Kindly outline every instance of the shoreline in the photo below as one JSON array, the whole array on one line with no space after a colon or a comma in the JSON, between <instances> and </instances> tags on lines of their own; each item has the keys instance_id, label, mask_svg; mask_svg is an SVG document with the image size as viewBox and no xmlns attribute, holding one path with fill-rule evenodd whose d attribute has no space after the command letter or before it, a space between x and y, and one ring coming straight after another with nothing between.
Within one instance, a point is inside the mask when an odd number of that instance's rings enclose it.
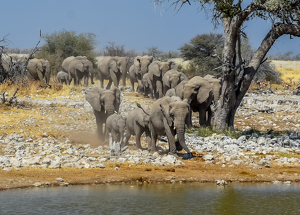
<instances>
[{"instance_id":1,"label":"shoreline","mask_svg":"<svg viewBox=\"0 0 300 215\"><path fill-rule=\"evenodd\" d=\"M200 162L191 160L181 167L174 167L170 166L162 167L158 167L149 165L139 166L133 166L126 164L117 165L113 164L108 166L104 169L99 168L89 169L79 169L67 167L59 169L21 168L23 169L11 169L11 171L2 171L0 177L0 191L38 187L42 188L47 187L53 187L75 185L119 184L133 184L186 183L215 183L217 186L217 180L223 180L229 183L285 183L287 184L300 182L300 167L276 167L257 169L240 165L235 167L222 167L216 164L207 164ZM64 179L61 182L56 180L58 178ZM119 170L114 169L118 166Z\"/></svg>"}]
</instances>

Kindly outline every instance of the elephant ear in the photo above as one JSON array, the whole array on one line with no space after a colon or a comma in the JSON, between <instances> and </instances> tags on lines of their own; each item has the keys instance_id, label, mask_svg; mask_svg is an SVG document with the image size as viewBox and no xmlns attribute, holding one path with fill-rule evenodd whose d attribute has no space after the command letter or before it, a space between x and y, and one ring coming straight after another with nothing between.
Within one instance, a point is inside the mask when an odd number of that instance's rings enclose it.
<instances>
[{"instance_id":1,"label":"elephant ear","mask_svg":"<svg viewBox=\"0 0 300 215\"><path fill-rule=\"evenodd\" d=\"M170 116L170 110L172 106L172 103L167 102L169 101L163 100L166 102L162 102L160 105L162 112L167 121L168 125L171 127L173 122L172 118Z\"/></svg>"},{"instance_id":2,"label":"elephant ear","mask_svg":"<svg viewBox=\"0 0 300 215\"><path fill-rule=\"evenodd\" d=\"M112 126L113 130L118 131L118 118L114 118L112 121Z\"/></svg>"},{"instance_id":3,"label":"elephant ear","mask_svg":"<svg viewBox=\"0 0 300 215\"><path fill-rule=\"evenodd\" d=\"M95 110L100 112L101 110L101 106L100 101L101 95L103 91L104 90L98 87L96 87L94 88L86 94L86 99L90 104L93 108Z\"/></svg>"},{"instance_id":4,"label":"elephant ear","mask_svg":"<svg viewBox=\"0 0 300 215\"><path fill-rule=\"evenodd\" d=\"M180 81L188 81L188 79L184 73L180 72L178 73L180 76Z\"/></svg>"},{"instance_id":5,"label":"elephant ear","mask_svg":"<svg viewBox=\"0 0 300 215\"><path fill-rule=\"evenodd\" d=\"M118 112L119 112L119 109L121 101L120 97L121 95L120 91L117 87L113 86L112 88L111 86L111 89L113 92L115 96L114 107L115 107L115 111Z\"/></svg>"},{"instance_id":6,"label":"elephant ear","mask_svg":"<svg viewBox=\"0 0 300 215\"><path fill-rule=\"evenodd\" d=\"M134 65L138 67L140 66L141 58L141 56L137 56L134 60Z\"/></svg>"},{"instance_id":7,"label":"elephant ear","mask_svg":"<svg viewBox=\"0 0 300 215\"><path fill-rule=\"evenodd\" d=\"M152 56L149 57L149 62L152 63L154 59L154 57Z\"/></svg>"},{"instance_id":8,"label":"elephant ear","mask_svg":"<svg viewBox=\"0 0 300 215\"><path fill-rule=\"evenodd\" d=\"M83 72L83 70L84 64L82 62L78 61L74 66L76 70L80 70L78 71Z\"/></svg>"},{"instance_id":9,"label":"elephant ear","mask_svg":"<svg viewBox=\"0 0 300 215\"><path fill-rule=\"evenodd\" d=\"M168 72L163 76L162 80L164 85L170 88L171 86L171 85L169 80L170 76Z\"/></svg>"},{"instance_id":10,"label":"elephant ear","mask_svg":"<svg viewBox=\"0 0 300 215\"><path fill-rule=\"evenodd\" d=\"M208 99L212 92L211 87L209 83L202 83L200 86L200 87L197 94L197 99L200 104L204 102Z\"/></svg>"}]
</instances>

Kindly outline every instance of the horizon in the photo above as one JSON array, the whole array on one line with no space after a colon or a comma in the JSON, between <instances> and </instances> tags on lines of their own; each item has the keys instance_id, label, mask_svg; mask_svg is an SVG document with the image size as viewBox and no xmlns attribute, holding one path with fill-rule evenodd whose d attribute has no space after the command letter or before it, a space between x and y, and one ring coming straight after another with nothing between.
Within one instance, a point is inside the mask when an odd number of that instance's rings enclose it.
<instances>
[{"instance_id":1,"label":"horizon","mask_svg":"<svg viewBox=\"0 0 300 215\"><path fill-rule=\"evenodd\" d=\"M39 39L39 29L41 29L43 34L50 34L56 31L58 32L64 29L68 31L74 31L78 34L83 33L94 33L98 42L94 50L102 50L110 42L115 42L115 45L124 45L126 50L134 50L138 52L146 51L150 47L156 47L163 52L174 51L179 52L178 48L189 41L198 34L211 33L223 33L223 27L219 26L215 29L209 17L202 11L198 11L195 2L191 2L192 6L185 4L177 14L173 6L166 11L166 10L173 2L167 2L162 6L155 6L151 0L142 2L138 0L124 1L120 0L108 1L97 1L93 0L86 2L77 0L71 1L62 1L54 0L50 2L41 2L37 0L23 1L18 0L14 1L5 1L5 9L2 15L7 18L5 27L0 29L0 39L7 34L10 34L7 38L10 42L6 45L10 48L29 49L34 48ZM257 18L255 18L244 25L248 26L244 30L248 37L251 45L253 49L257 49L265 36L270 29L271 23ZM292 51L292 56L300 55L300 37L294 37L291 40L289 35L285 35L277 39L267 55L282 54ZM41 40L40 47L45 43ZM40 10L40 8L46 8L46 10ZM13 14L13 18L9 18Z\"/></svg>"}]
</instances>

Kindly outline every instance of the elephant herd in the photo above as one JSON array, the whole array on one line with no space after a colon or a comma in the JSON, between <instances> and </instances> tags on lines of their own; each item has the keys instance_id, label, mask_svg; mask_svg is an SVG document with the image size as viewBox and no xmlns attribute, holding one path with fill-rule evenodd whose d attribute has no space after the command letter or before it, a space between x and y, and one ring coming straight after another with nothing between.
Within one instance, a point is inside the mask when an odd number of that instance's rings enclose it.
<instances>
[{"instance_id":1,"label":"elephant herd","mask_svg":"<svg viewBox=\"0 0 300 215\"><path fill-rule=\"evenodd\" d=\"M149 96L157 99L149 110L145 110L141 105L137 104L137 107L126 116L122 116L119 112L119 107L121 100L118 85L124 70L118 69L122 64L114 57L104 59L97 65L102 67L100 70L103 79L107 79L110 81L105 89L100 77L101 87L96 87L87 93L86 98L93 108L96 119L99 139L107 143L108 141L108 134L111 133L113 141L120 142L122 146L127 146L129 139L132 135L136 136L136 147L142 149L140 138L144 132L146 136L149 150L153 153L156 149L156 141L161 135L166 135L168 139L170 154L177 155L177 151L184 149L186 153L183 158L191 158L192 156L185 142L185 126L192 127L192 112L199 112L199 125L210 125L212 116L212 106L220 99L221 81L213 76L209 75L204 77L196 76L189 80L183 73L177 71L176 63L168 62L153 61L153 57L149 56L135 57L134 63L129 69L129 75L131 83L132 91L135 91L134 86L134 82L138 83L137 91L145 96ZM175 141L175 135L177 135L178 142ZM111 87L112 82L115 84Z\"/></svg>"},{"instance_id":2,"label":"elephant herd","mask_svg":"<svg viewBox=\"0 0 300 215\"><path fill-rule=\"evenodd\" d=\"M136 144L137 148L142 149L141 142L141 135L145 133L148 145L148 149L153 153L156 149L156 142L159 137L163 135L167 135L169 146L169 153L175 155L177 151L184 149L186 151L185 158L191 158L192 156L185 142L185 126L192 127L192 112L199 112L199 126L210 126L213 112L212 108L216 105L220 97L222 81L210 75L206 75L205 77L195 76L189 80L183 73L177 71L177 65L173 62L168 62L154 61L153 56L137 56L127 72L128 63L126 57L105 57L98 62L96 71L98 72L100 80L100 86L92 88L86 95L86 99L93 108L96 120L98 137L103 142L108 142L108 134L111 133L113 141L120 142L124 146L128 145L129 138L133 135L136 136ZM94 68L92 62L88 60L85 56L80 56L74 57L72 56L65 59L62 64L62 71L58 72L57 77L58 81L68 84L74 79L74 84L79 85L82 79L87 87L89 78L90 76L93 85ZM122 78L123 86L126 86L126 77L128 74L131 84L131 90L135 91L134 83L137 83L137 92L142 94L146 97L150 97L156 99L149 111L145 110L140 104L125 117L119 113L119 108L121 101L121 94L119 88L119 83ZM46 79L46 83L49 84L50 70L49 62L41 59L32 59L28 65L28 70L33 76L41 80ZM104 87L104 80L109 80L105 89ZM175 141L175 135L177 135L177 141Z\"/></svg>"}]
</instances>

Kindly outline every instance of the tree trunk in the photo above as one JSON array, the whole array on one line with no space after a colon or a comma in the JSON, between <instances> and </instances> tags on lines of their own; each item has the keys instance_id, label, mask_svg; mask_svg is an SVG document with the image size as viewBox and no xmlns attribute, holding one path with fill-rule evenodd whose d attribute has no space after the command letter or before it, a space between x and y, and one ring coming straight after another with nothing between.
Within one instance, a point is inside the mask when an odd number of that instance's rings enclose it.
<instances>
[{"instance_id":1,"label":"tree trunk","mask_svg":"<svg viewBox=\"0 0 300 215\"><path fill-rule=\"evenodd\" d=\"M260 46L252 58L249 64L244 69L242 77L237 84L235 81L235 77L236 75L235 70L232 65L235 65L235 51L237 39L237 31L239 27L239 23L229 19L224 19L223 22L225 37L223 55L223 62L224 64L222 70L224 77L220 99L215 114L215 120L214 124L217 130L221 130L227 127L232 127L234 124L234 119L236 111L248 89L255 74L261 64L267 53L277 39L284 34L288 34L300 37L300 26L291 24L279 24L275 27L271 29L262 42Z\"/></svg>"}]
</instances>

